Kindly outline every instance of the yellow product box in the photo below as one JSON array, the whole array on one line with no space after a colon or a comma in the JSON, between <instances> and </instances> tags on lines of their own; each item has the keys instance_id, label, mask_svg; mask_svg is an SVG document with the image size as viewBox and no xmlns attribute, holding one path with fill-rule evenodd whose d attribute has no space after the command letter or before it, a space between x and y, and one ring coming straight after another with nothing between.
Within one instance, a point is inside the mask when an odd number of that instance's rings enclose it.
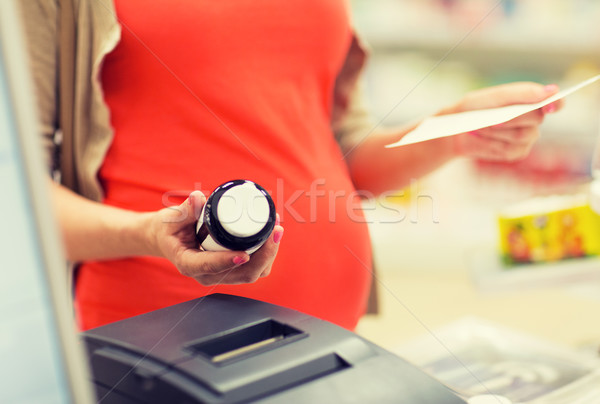
<instances>
[{"instance_id":1,"label":"yellow product box","mask_svg":"<svg viewBox=\"0 0 600 404\"><path fill-rule=\"evenodd\" d=\"M591 209L586 196L582 195L572 196L555 196L532 199L509 208L500 213L498 220L501 255L505 264L512 265L530 263L551 262L566 259L600 255L600 216Z\"/></svg>"}]
</instances>

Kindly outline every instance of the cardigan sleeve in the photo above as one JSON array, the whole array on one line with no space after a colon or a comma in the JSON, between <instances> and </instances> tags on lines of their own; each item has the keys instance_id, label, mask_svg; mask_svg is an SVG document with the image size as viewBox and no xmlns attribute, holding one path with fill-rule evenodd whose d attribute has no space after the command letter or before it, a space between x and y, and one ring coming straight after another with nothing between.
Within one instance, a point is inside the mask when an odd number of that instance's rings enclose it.
<instances>
[{"instance_id":1,"label":"cardigan sleeve","mask_svg":"<svg viewBox=\"0 0 600 404\"><path fill-rule=\"evenodd\" d=\"M374 126L364 100L362 83L360 79L367 59L367 48L364 42L354 35L343 66L336 80L334 92L334 100L332 118L332 127L338 142L344 154L348 153L368 136Z\"/></svg>"},{"instance_id":2,"label":"cardigan sleeve","mask_svg":"<svg viewBox=\"0 0 600 404\"><path fill-rule=\"evenodd\" d=\"M47 166L51 167L53 163L54 143L54 136L58 124L57 111L57 68L58 8L56 0L28 0L19 2L23 29L27 46L28 62L30 68L36 102L38 122L38 131L42 136Z\"/></svg>"},{"instance_id":3,"label":"cardigan sleeve","mask_svg":"<svg viewBox=\"0 0 600 404\"><path fill-rule=\"evenodd\" d=\"M351 94L345 113L334 132L338 143L345 157L348 154L368 137L376 125L373 120L370 112L365 102L362 83L357 83Z\"/></svg>"}]
</instances>

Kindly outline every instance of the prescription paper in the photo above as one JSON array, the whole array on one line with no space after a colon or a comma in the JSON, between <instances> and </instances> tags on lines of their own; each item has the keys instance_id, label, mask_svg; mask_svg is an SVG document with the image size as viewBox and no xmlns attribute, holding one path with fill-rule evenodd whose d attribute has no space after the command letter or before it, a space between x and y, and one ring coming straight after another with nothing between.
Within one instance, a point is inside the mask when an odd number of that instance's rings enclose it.
<instances>
[{"instance_id":1,"label":"prescription paper","mask_svg":"<svg viewBox=\"0 0 600 404\"><path fill-rule=\"evenodd\" d=\"M549 104L599 80L600 75L597 75L574 86L560 92L538 103L509 105L509 106L487 109L469 111L426 118L419 126L412 131L408 133L397 142L384 146L387 148L391 148L464 133L503 123Z\"/></svg>"}]
</instances>

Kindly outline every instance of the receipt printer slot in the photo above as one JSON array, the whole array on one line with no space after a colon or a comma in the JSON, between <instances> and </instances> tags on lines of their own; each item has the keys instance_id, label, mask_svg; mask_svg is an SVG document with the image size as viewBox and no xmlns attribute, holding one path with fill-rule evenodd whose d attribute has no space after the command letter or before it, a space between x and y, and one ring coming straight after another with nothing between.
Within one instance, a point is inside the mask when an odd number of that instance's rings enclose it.
<instances>
[{"instance_id":1,"label":"receipt printer slot","mask_svg":"<svg viewBox=\"0 0 600 404\"><path fill-rule=\"evenodd\" d=\"M284 344L306 337L307 335L298 329L271 319L257 323L235 330L231 330L221 334L197 341L195 341L188 346L189 350L206 358L217 365L224 365L265 351L274 349Z\"/></svg>"}]
</instances>

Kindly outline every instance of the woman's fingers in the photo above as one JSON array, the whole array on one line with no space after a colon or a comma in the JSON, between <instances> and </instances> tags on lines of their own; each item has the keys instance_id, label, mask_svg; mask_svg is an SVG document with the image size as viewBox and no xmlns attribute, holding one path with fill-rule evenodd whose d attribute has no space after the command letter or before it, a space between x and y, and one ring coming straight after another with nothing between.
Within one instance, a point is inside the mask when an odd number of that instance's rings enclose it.
<instances>
[{"instance_id":1,"label":"woman's fingers","mask_svg":"<svg viewBox=\"0 0 600 404\"><path fill-rule=\"evenodd\" d=\"M188 249L181 252L177 260L176 264L179 270L183 275L195 278L204 275L213 275L218 274L242 265L250 260L249 255L245 252L223 251L225 252L207 251L203 251L196 249Z\"/></svg>"},{"instance_id":2,"label":"woman's fingers","mask_svg":"<svg viewBox=\"0 0 600 404\"><path fill-rule=\"evenodd\" d=\"M483 130L477 132L458 135L456 139L457 146L461 154L475 158L494 161L514 161L519 160L527 156L531 149L534 143L533 141L521 141L523 142L508 141L487 135ZM533 138L537 137L537 129L529 129L525 132L533 131L534 132L521 135L522 137Z\"/></svg>"},{"instance_id":3,"label":"woman's fingers","mask_svg":"<svg viewBox=\"0 0 600 404\"><path fill-rule=\"evenodd\" d=\"M484 128L471 133L458 135L455 140L456 151L463 155L482 159L500 161L513 161L521 159L527 156L535 142L539 137L539 127L542 123L546 113L554 112L562 108L563 103L560 99L549 104L504 123ZM464 111L500 107L508 105L533 103L540 102L557 93L560 89L554 84L544 86L536 83L526 82L519 82L486 88L469 93L458 105L458 111Z\"/></svg>"},{"instance_id":4,"label":"woman's fingers","mask_svg":"<svg viewBox=\"0 0 600 404\"><path fill-rule=\"evenodd\" d=\"M193 191L181 205L163 209L156 214L152 232L152 239L156 240L157 249L163 257L167 258L175 265L182 275L194 278L203 285L253 283L261 277L268 276L279 247L279 243L283 234L283 228L277 223L271 235L262 247L251 255L243 251L204 251L199 247L195 237L196 224L206 200L205 196L199 191Z\"/></svg>"},{"instance_id":5,"label":"woman's fingers","mask_svg":"<svg viewBox=\"0 0 600 404\"><path fill-rule=\"evenodd\" d=\"M525 145L534 143L540 136L539 128L536 126L525 126L521 127L506 128L502 127L488 128L484 128L473 132L483 139L496 140L511 144L520 145Z\"/></svg>"},{"instance_id":6,"label":"woman's fingers","mask_svg":"<svg viewBox=\"0 0 600 404\"><path fill-rule=\"evenodd\" d=\"M276 226L268 240L262 247L250 256L250 260L238 266L230 268L218 273L213 273L203 272L194 278L204 285L227 284L235 284L252 283L256 281L261 277L269 276L275 258L277 254L284 229L280 226Z\"/></svg>"},{"instance_id":7,"label":"woman's fingers","mask_svg":"<svg viewBox=\"0 0 600 404\"><path fill-rule=\"evenodd\" d=\"M559 91L559 87L554 84L544 86L540 84L531 82L516 82L480 89L468 93L458 105L459 109L465 111L499 107L516 104L526 104L540 102L555 94ZM560 107L560 104L555 107Z\"/></svg>"}]
</instances>

